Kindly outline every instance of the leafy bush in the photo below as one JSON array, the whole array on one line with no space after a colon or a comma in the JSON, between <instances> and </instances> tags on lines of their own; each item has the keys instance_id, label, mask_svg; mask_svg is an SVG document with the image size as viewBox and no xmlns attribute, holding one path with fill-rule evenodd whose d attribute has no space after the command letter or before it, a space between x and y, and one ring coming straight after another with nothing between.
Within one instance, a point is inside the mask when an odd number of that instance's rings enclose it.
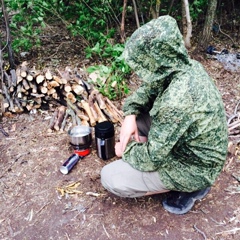
<instances>
[{"instance_id":1,"label":"leafy bush","mask_svg":"<svg viewBox=\"0 0 240 240\"><path fill-rule=\"evenodd\" d=\"M118 99L122 98L126 94L127 94L129 90L125 80L130 72L131 71L128 65L124 61L121 56L124 49L124 44L117 44L111 45L113 44L108 43L108 38L104 38L103 37L104 41L99 42L92 48L86 48L86 57L94 59L95 58L100 58L101 62L105 63L105 65L102 64L98 65L92 66L87 69L89 73L96 72L100 75L99 76L96 82L93 82L98 89L102 94L110 99ZM104 81L101 80L104 79Z\"/></svg>"}]
</instances>

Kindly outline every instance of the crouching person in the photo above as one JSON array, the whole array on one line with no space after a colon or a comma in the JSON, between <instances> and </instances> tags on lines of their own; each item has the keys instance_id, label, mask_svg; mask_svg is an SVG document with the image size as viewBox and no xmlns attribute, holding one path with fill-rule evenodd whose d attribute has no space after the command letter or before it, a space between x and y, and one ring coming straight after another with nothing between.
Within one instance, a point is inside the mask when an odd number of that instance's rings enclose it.
<instances>
[{"instance_id":1,"label":"crouching person","mask_svg":"<svg viewBox=\"0 0 240 240\"><path fill-rule=\"evenodd\" d=\"M116 143L115 150L116 154L120 159L105 166L101 172L101 181L103 186L111 192L121 197L139 197L154 194L169 192L168 196L162 203L164 208L171 213L183 214L189 211L193 206L195 201L204 198L221 172L225 162L228 143L226 118L222 99L213 81L206 72L200 63L190 58L184 45L183 38L175 20L169 16L163 16L149 22L135 31L126 44L123 56L128 64L142 80L141 86L131 95L126 100L123 107L125 116L120 133L120 141Z\"/></svg>"}]
</instances>

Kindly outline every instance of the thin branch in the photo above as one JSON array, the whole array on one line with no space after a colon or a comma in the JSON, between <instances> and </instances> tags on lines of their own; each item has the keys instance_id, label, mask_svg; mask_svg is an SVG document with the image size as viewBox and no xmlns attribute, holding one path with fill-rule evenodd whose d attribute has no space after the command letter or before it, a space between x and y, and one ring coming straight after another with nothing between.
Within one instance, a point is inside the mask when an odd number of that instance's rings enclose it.
<instances>
[{"instance_id":1,"label":"thin branch","mask_svg":"<svg viewBox=\"0 0 240 240\"><path fill-rule=\"evenodd\" d=\"M11 45L11 41L10 32L8 16L7 12L5 7L4 0L1 0L2 4L2 10L4 18L6 30L7 42L6 40L7 44L8 52L9 61L11 69L15 69L16 65L15 67L15 62L13 53Z\"/></svg>"},{"instance_id":2,"label":"thin branch","mask_svg":"<svg viewBox=\"0 0 240 240\"><path fill-rule=\"evenodd\" d=\"M195 226L193 226L196 231L201 234L204 238L204 240L207 240L207 238L204 232L197 228L196 224L193 225Z\"/></svg>"},{"instance_id":3,"label":"thin branch","mask_svg":"<svg viewBox=\"0 0 240 240\"><path fill-rule=\"evenodd\" d=\"M132 0L133 3L135 16L137 28L139 28L140 27L138 14L136 2L135 0Z\"/></svg>"}]
</instances>

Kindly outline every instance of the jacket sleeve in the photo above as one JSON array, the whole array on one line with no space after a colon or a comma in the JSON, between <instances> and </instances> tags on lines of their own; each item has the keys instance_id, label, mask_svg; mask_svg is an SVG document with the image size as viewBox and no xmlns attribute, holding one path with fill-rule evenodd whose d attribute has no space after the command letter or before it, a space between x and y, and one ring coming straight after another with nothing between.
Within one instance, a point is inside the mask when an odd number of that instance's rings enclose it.
<instances>
[{"instance_id":1,"label":"jacket sleeve","mask_svg":"<svg viewBox=\"0 0 240 240\"><path fill-rule=\"evenodd\" d=\"M174 146L188 129L192 122L191 117L187 109L183 109L174 107L167 106L169 107L160 107L159 110L154 113L150 112L153 118L152 125L149 134L147 143L132 142L128 144L126 149L123 155L123 160L127 162L135 168L141 171L155 171L166 163L168 156L171 152Z\"/></svg>"},{"instance_id":2,"label":"jacket sleeve","mask_svg":"<svg viewBox=\"0 0 240 240\"><path fill-rule=\"evenodd\" d=\"M154 83L150 84L143 82L141 86L131 95L126 99L123 107L123 111L125 116L130 115L132 114L137 115L141 112L149 112L152 107L153 103L156 98L157 95L160 95L163 90L163 87L157 86L153 86L155 85Z\"/></svg>"}]
</instances>

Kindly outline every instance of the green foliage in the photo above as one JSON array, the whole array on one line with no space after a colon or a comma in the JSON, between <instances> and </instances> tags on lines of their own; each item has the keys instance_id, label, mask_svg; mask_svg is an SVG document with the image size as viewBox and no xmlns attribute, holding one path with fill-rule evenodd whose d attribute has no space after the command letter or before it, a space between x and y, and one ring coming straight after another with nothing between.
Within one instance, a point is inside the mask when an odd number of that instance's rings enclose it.
<instances>
[{"instance_id":1,"label":"green foliage","mask_svg":"<svg viewBox=\"0 0 240 240\"><path fill-rule=\"evenodd\" d=\"M89 67L87 70L89 73L96 72L100 75L99 76L94 84L102 94L110 99L119 99L129 92L127 85L125 80L130 72L130 68L124 61L121 57L124 47L122 44L115 44L113 45L109 43L107 38L105 38L105 41L98 42L93 48L86 48L86 56L93 59L96 58L100 58L101 62L105 62L105 65L102 64L94 66Z\"/></svg>"},{"instance_id":2,"label":"green foliage","mask_svg":"<svg viewBox=\"0 0 240 240\"><path fill-rule=\"evenodd\" d=\"M200 14L202 14L205 10L207 6L208 2L207 0L194 0L192 4L190 4L190 14L193 21L197 20L198 19Z\"/></svg>"},{"instance_id":3,"label":"green foliage","mask_svg":"<svg viewBox=\"0 0 240 240\"><path fill-rule=\"evenodd\" d=\"M42 6L45 3L39 0L34 1L22 0L5 0L7 9L10 9L12 16L10 24L11 32L12 36L12 47L15 52L26 51L30 50L34 46L38 46L40 43L39 35L44 27L45 27L44 18L46 14Z\"/></svg>"}]
</instances>

